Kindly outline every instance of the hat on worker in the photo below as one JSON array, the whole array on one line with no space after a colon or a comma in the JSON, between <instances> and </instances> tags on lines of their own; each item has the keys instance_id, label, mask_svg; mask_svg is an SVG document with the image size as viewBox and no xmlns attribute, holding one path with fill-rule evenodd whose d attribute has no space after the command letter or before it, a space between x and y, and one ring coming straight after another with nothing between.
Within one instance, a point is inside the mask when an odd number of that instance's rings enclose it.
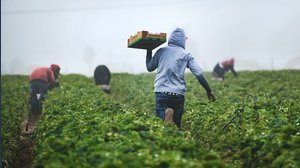
<instances>
[{"instance_id":1,"label":"hat on worker","mask_svg":"<svg viewBox=\"0 0 300 168\"><path fill-rule=\"evenodd\" d=\"M55 64L51 64L50 67L51 70L53 71L57 71L59 74L60 69L59 65Z\"/></svg>"}]
</instances>

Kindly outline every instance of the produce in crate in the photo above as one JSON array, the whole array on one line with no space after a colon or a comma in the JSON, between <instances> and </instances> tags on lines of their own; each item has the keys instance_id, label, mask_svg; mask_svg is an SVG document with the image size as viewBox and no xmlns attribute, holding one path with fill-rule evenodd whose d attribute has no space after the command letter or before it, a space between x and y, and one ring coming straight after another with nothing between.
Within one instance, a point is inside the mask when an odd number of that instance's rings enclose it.
<instances>
[{"instance_id":1,"label":"produce in crate","mask_svg":"<svg viewBox=\"0 0 300 168\"><path fill-rule=\"evenodd\" d=\"M166 38L167 34L165 33L155 33L157 34L150 33L147 31L139 31L138 33L132 36L128 39L128 47L130 48L147 49L154 49L162 44L166 42Z\"/></svg>"}]
</instances>

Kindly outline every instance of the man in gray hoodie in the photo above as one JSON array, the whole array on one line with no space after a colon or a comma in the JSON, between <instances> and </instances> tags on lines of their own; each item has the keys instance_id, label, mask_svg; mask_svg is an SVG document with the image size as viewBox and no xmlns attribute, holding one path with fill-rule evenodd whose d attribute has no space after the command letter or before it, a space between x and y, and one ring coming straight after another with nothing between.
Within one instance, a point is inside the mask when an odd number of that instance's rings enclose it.
<instances>
[{"instance_id":1,"label":"man in gray hoodie","mask_svg":"<svg viewBox=\"0 0 300 168\"><path fill-rule=\"evenodd\" d=\"M181 125L181 120L184 108L184 97L186 90L186 84L184 78L184 73L186 68L189 68L194 75L195 75L199 82L206 91L209 100L215 101L216 99L208 84L203 72L190 53L186 52L185 48L186 36L184 30L180 28L176 28L171 34L169 39L168 46L161 48L152 56L152 50L147 48L146 63L147 71L151 72L157 69L156 76L154 83L154 91L156 95L156 115L167 122L174 122L179 129Z\"/></svg>"}]
</instances>

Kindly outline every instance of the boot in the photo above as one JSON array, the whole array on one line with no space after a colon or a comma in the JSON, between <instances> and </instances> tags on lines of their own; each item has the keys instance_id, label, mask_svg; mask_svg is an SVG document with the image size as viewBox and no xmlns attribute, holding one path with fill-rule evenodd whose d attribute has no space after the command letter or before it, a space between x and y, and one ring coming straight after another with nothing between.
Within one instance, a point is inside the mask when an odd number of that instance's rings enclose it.
<instances>
[{"instance_id":1,"label":"boot","mask_svg":"<svg viewBox=\"0 0 300 168\"><path fill-rule=\"evenodd\" d=\"M26 132L29 134L33 133L33 131L34 131L36 127L36 123L27 123L26 128Z\"/></svg>"},{"instance_id":2,"label":"boot","mask_svg":"<svg viewBox=\"0 0 300 168\"><path fill-rule=\"evenodd\" d=\"M164 121L167 123L173 123L173 119L174 111L172 108L167 108L165 111L165 117Z\"/></svg>"},{"instance_id":3,"label":"boot","mask_svg":"<svg viewBox=\"0 0 300 168\"><path fill-rule=\"evenodd\" d=\"M25 127L25 134L31 134L34 130L36 128L36 124L37 124L39 117L39 115L36 111L35 113L31 112L28 117Z\"/></svg>"},{"instance_id":4,"label":"boot","mask_svg":"<svg viewBox=\"0 0 300 168\"><path fill-rule=\"evenodd\" d=\"M32 134L35 128L36 128L36 124L34 123L32 123L28 122L27 118L26 120L22 122L21 126L22 130L21 129L21 134L24 135Z\"/></svg>"}]
</instances>

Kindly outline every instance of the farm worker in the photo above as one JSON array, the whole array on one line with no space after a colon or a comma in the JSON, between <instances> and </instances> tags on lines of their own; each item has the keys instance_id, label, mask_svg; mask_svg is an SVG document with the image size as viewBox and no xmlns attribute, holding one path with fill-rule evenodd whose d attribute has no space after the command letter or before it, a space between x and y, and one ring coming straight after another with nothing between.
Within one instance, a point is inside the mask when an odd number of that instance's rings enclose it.
<instances>
[{"instance_id":1,"label":"farm worker","mask_svg":"<svg viewBox=\"0 0 300 168\"><path fill-rule=\"evenodd\" d=\"M235 76L237 77L238 75L235 70L234 67L234 59L232 58L228 60L226 60L222 62L217 63L213 70L213 78L214 80L218 80L223 81L224 79L224 74L230 70L231 70L231 71L234 75Z\"/></svg>"},{"instance_id":2,"label":"farm worker","mask_svg":"<svg viewBox=\"0 0 300 168\"><path fill-rule=\"evenodd\" d=\"M59 74L60 68L57 64L53 64L49 67L41 67L35 68L32 72L29 77L30 83L30 103L31 107L28 119L30 123L32 120L36 119L39 114L41 114L42 106L42 102L44 99L44 97L48 90L54 88L54 87L59 85L57 80ZM56 80L55 75L57 75L57 79Z\"/></svg>"},{"instance_id":3,"label":"farm worker","mask_svg":"<svg viewBox=\"0 0 300 168\"><path fill-rule=\"evenodd\" d=\"M202 70L198 64L197 64L192 55L185 50L186 36L184 30L180 28L176 28L171 34L168 42L168 46L161 48L152 56L152 50L147 48L146 63L147 71L151 72L157 69L156 75L154 83L154 90L156 97L156 115L162 119L166 122L174 122L179 129L181 125L181 119L183 114L184 108L184 104L186 88L186 84L184 78L184 73L186 68L189 68L196 77L198 81L206 91L209 100L215 101L216 99L206 79Z\"/></svg>"},{"instance_id":4,"label":"farm worker","mask_svg":"<svg viewBox=\"0 0 300 168\"><path fill-rule=\"evenodd\" d=\"M99 65L99 67L98 65L94 71L94 79L97 86L100 86L98 87L104 91L104 92L109 94L110 92L110 84L111 74L108 68L106 67L108 66L103 65Z\"/></svg>"}]
</instances>

